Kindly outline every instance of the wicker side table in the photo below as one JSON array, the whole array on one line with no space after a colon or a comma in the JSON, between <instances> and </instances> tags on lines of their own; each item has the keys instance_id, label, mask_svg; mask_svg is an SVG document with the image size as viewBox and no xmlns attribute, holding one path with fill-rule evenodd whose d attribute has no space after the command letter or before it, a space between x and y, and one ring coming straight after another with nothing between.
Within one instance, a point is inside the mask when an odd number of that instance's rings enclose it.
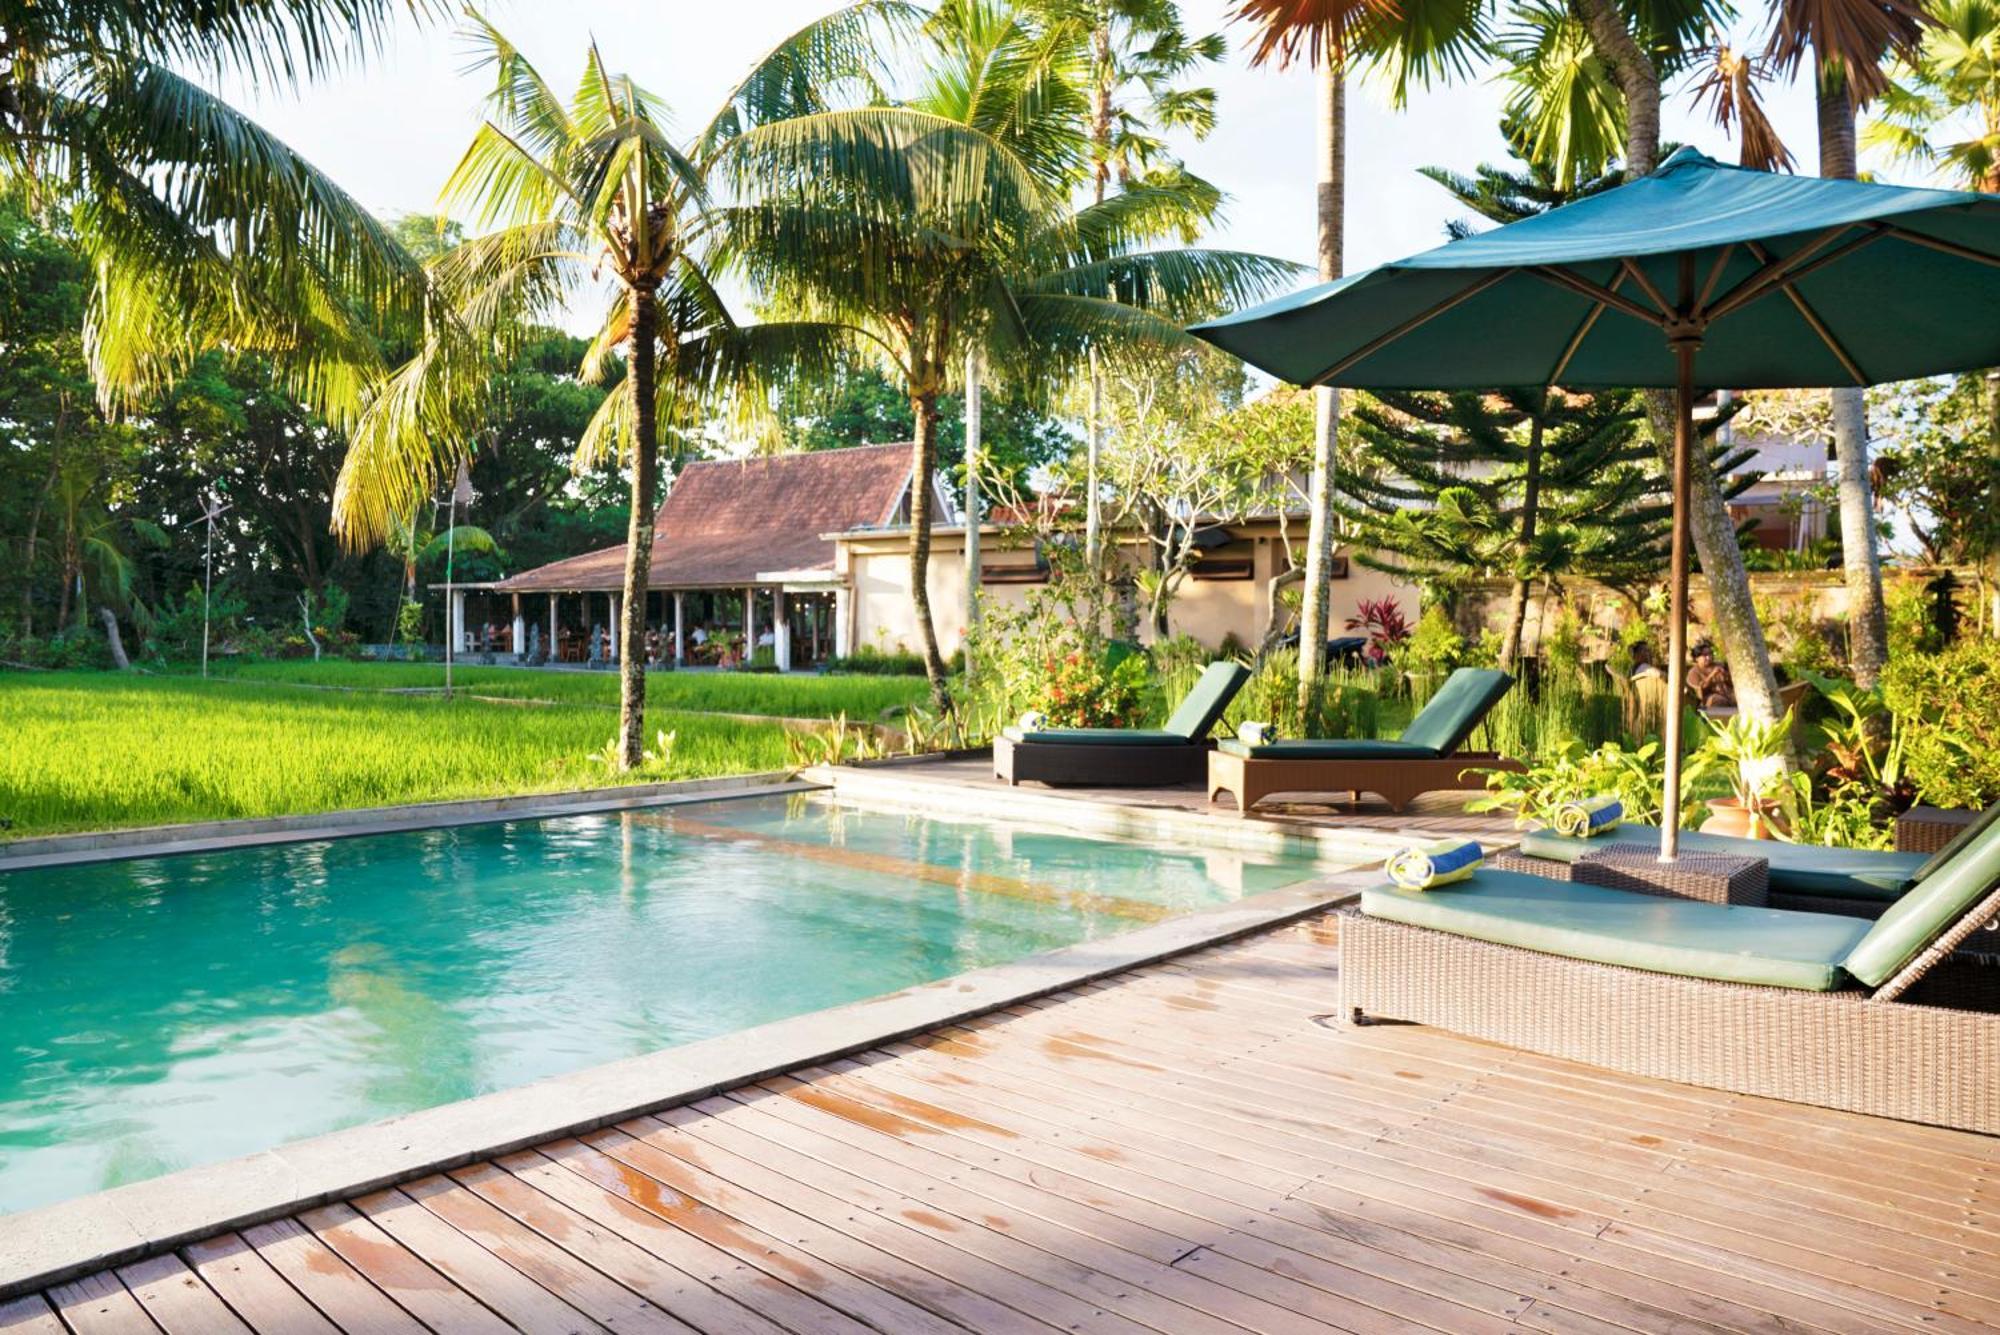
<instances>
[{"instance_id":1,"label":"wicker side table","mask_svg":"<svg viewBox=\"0 0 2000 1335\"><path fill-rule=\"evenodd\" d=\"M1573 874L1573 864L1554 859L1532 857L1510 851L1495 854L1485 859L1486 866L1499 871L1540 876L1546 879L1572 881L1576 879Z\"/></svg>"},{"instance_id":2,"label":"wicker side table","mask_svg":"<svg viewBox=\"0 0 2000 1335\"><path fill-rule=\"evenodd\" d=\"M1941 849L1983 813L1976 810L1943 809L1925 805L1916 805L1897 817L1895 825L1895 847L1898 852L1932 853Z\"/></svg>"},{"instance_id":3,"label":"wicker side table","mask_svg":"<svg viewBox=\"0 0 2000 1335\"><path fill-rule=\"evenodd\" d=\"M1682 853L1674 863L1661 863L1656 853L1646 849L1612 848L1584 856L1574 864L1573 881L1667 897L1695 899L1718 904L1763 907L1769 902L1768 862L1763 858L1709 853Z\"/></svg>"}]
</instances>

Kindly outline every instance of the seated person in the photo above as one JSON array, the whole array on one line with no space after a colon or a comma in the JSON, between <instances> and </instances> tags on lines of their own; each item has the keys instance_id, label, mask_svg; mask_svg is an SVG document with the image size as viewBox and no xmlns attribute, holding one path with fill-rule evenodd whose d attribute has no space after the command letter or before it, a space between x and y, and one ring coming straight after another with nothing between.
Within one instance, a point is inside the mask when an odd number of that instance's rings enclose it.
<instances>
[{"instance_id":1,"label":"seated person","mask_svg":"<svg viewBox=\"0 0 2000 1335\"><path fill-rule=\"evenodd\" d=\"M1717 662L1712 645L1705 640L1695 646L1691 654L1692 664L1688 672L1687 685L1701 709L1732 708L1736 705L1732 681L1727 666Z\"/></svg>"},{"instance_id":2,"label":"seated person","mask_svg":"<svg viewBox=\"0 0 2000 1335\"><path fill-rule=\"evenodd\" d=\"M1635 681L1645 678L1656 678L1662 675L1661 670L1654 662L1652 650L1649 643L1641 641L1633 645L1631 652L1632 667L1628 675L1630 679Z\"/></svg>"}]
</instances>

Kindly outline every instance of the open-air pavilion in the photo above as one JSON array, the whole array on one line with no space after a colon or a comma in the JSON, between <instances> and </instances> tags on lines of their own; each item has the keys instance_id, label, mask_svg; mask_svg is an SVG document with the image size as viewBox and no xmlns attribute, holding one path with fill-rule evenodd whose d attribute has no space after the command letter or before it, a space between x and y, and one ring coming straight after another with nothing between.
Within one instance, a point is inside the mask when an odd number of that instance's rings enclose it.
<instances>
[{"instance_id":1,"label":"open-air pavilion","mask_svg":"<svg viewBox=\"0 0 2000 1335\"><path fill-rule=\"evenodd\" d=\"M812 666L849 651L853 632L849 585L836 566L836 533L907 523L910 450L902 443L785 456L695 462L681 472L658 514L649 578L649 655L654 662L725 664L745 663L761 644L770 648L779 671ZM614 662L626 552L622 544L543 565L494 582L451 586L450 634L455 647L513 655L525 662Z\"/></svg>"}]
</instances>

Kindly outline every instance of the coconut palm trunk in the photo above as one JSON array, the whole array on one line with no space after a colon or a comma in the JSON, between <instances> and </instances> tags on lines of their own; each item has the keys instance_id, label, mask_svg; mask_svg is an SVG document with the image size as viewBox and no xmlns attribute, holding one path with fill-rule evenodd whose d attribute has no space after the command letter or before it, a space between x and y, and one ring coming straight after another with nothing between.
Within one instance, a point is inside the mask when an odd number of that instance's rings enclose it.
<instances>
[{"instance_id":1,"label":"coconut palm trunk","mask_svg":"<svg viewBox=\"0 0 2000 1335\"><path fill-rule=\"evenodd\" d=\"M1763 629L1757 616L1738 537L1717 477L1697 450L1690 494L1692 537L1709 590L1713 625L1727 661L1740 710L1750 718L1774 722L1781 714L1777 686ZM1594 44L1611 67L1626 104L1627 136L1625 178L1632 181L1651 173L1658 164L1662 87L1657 66L1632 34L1615 0L1576 0ZM1649 419L1662 463L1670 469L1675 416L1672 393L1656 390L1646 392Z\"/></svg>"},{"instance_id":2,"label":"coconut palm trunk","mask_svg":"<svg viewBox=\"0 0 2000 1335\"><path fill-rule=\"evenodd\" d=\"M1864 390L1840 387L1829 392L1834 442L1844 573L1849 605L1849 661L1856 683L1864 689L1874 687L1887 658L1887 624L1869 464L1869 444ZM1848 83L1836 70L1823 70L1815 81L1821 177L1851 179L1857 175L1856 115Z\"/></svg>"},{"instance_id":3,"label":"coconut palm trunk","mask_svg":"<svg viewBox=\"0 0 2000 1335\"><path fill-rule=\"evenodd\" d=\"M657 296L652 290L638 289L633 294L632 362L629 375L634 422L630 517L620 621L620 687L619 764L625 770L643 764L646 669L644 646L649 575L654 539L659 463L656 411L656 374L659 337Z\"/></svg>"},{"instance_id":4,"label":"coconut palm trunk","mask_svg":"<svg viewBox=\"0 0 2000 1335\"><path fill-rule=\"evenodd\" d=\"M1308 495L1309 519L1300 633L1299 675L1301 712L1309 719L1315 717L1323 685L1330 604L1330 577L1335 538L1333 504L1339 407L1338 391L1324 387L1316 389L1315 437ZM1345 85L1343 61L1330 52L1317 70L1318 110L1317 260L1322 281L1338 278L1343 269L1345 169Z\"/></svg>"},{"instance_id":5,"label":"coconut palm trunk","mask_svg":"<svg viewBox=\"0 0 2000 1335\"><path fill-rule=\"evenodd\" d=\"M934 385L925 385L911 394L914 423L909 503L910 517L910 565L911 599L933 703L940 712L949 711L951 704L944 663L939 648L930 602L928 582L932 529L930 498L937 457L938 393Z\"/></svg>"}]
</instances>

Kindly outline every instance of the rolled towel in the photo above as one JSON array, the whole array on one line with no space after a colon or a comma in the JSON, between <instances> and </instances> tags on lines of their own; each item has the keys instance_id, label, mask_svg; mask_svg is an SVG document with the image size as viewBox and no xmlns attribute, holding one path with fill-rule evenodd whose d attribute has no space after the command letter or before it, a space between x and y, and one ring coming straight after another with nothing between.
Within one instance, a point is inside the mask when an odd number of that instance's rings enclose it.
<instances>
[{"instance_id":1,"label":"rolled towel","mask_svg":"<svg viewBox=\"0 0 2000 1335\"><path fill-rule=\"evenodd\" d=\"M1248 746L1261 746L1276 741L1280 735L1275 723L1258 721L1246 721L1239 724L1237 731L1237 739Z\"/></svg>"},{"instance_id":2,"label":"rolled towel","mask_svg":"<svg viewBox=\"0 0 2000 1335\"><path fill-rule=\"evenodd\" d=\"M1046 717L1041 711L1029 710L1022 714L1017 725L1023 733L1040 731L1046 726Z\"/></svg>"},{"instance_id":3,"label":"rolled towel","mask_svg":"<svg viewBox=\"0 0 2000 1335\"><path fill-rule=\"evenodd\" d=\"M1409 846L1396 852L1386 861L1385 872L1393 883L1403 889L1425 890L1467 879L1483 864L1483 853L1480 845L1473 841L1449 839Z\"/></svg>"},{"instance_id":4,"label":"rolled towel","mask_svg":"<svg viewBox=\"0 0 2000 1335\"><path fill-rule=\"evenodd\" d=\"M1571 838L1587 838L1609 832L1621 823L1623 811L1622 802L1614 796L1601 795L1585 800L1566 803L1557 810L1554 824L1558 833Z\"/></svg>"}]
</instances>

